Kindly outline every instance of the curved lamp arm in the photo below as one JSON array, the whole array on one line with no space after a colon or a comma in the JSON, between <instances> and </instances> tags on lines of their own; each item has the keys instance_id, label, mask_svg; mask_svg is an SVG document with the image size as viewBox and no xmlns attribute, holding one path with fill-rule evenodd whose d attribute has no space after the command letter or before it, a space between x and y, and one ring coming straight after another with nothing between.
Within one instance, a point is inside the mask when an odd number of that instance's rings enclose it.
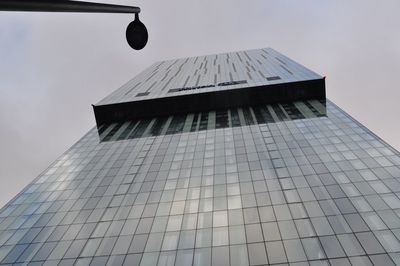
<instances>
[{"instance_id":1,"label":"curved lamp arm","mask_svg":"<svg viewBox=\"0 0 400 266\"><path fill-rule=\"evenodd\" d=\"M40 12L74 12L97 13L135 13L135 20L128 25L126 32L126 38L128 43L133 49L138 50L142 49L147 44L148 38L148 33L146 27L139 19L138 15L141 11L139 7L128 6L109 4L78 1L58 0L0 0L0 11L17 11Z\"/></svg>"},{"instance_id":2,"label":"curved lamp arm","mask_svg":"<svg viewBox=\"0 0 400 266\"><path fill-rule=\"evenodd\" d=\"M77 1L59 0L0 0L0 11L18 11L41 12L76 12L99 13L140 13L140 8L138 7L109 4L88 2Z\"/></svg>"}]
</instances>

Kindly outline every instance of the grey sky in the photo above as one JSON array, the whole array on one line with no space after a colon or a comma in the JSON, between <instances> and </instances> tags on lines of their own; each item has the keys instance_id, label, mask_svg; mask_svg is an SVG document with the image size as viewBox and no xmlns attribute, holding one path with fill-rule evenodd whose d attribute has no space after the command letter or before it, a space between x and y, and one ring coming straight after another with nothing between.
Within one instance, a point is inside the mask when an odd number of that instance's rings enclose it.
<instances>
[{"instance_id":1,"label":"grey sky","mask_svg":"<svg viewBox=\"0 0 400 266\"><path fill-rule=\"evenodd\" d=\"M132 19L132 15L92 14L0 13L0 207L16 194L95 124L91 105L113 91L155 61L174 58L255 48L272 47L309 68L327 77L327 94L329 98L395 148L400 149L399 99L400 57L400 1L334 0L330 1L310 0L299 1L279 0L217 0L127 1L112 1L108 2L137 5L142 8L141 18L148 28L150 36L148 46L140 52L129 49L125 39L125 28Z\"/></svg>"}]
</instances>

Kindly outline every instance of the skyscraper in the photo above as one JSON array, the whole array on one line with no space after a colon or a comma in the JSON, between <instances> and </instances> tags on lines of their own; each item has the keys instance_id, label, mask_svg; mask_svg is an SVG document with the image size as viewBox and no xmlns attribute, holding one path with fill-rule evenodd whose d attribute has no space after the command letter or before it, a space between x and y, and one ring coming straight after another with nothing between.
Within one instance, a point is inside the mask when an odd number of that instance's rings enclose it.
<instances>
[{"instance_id":1,"label":"skyscraper","mask_svg":"<svg viewBox=\"0 0 400 266\"><path fill-rule=\"evenodd\" d=\"M400 265L400 154L326 98L324 78L270 48L157 62L93 107L97 125L0 210L0 265L276 265Z\"/></svg>"}]
</instances>

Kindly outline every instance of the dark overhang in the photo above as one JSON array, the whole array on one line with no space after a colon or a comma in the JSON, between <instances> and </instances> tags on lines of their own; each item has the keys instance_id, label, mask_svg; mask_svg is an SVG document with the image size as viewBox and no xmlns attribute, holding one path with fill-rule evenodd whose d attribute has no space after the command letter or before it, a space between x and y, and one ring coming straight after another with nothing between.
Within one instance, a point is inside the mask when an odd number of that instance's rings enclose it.
<instances>
[{"instance_id":1,"label":"dark overhang","mask_svg":"<svg viewBox=\"0 0 400 266\"><path fill-rule=\"evenodd\" d=\"M250 105L273 103L280 102L280 103L312 99L326 99L325 86L325 78L317 78L319 79L306 80L257 86L237 88L224 90L218 90L180 95L139 100L127 102L98 105L93 105L97 125L143 118L160 116L164 116L187 113L215 110Z\"/></svg>"}]
</instances>

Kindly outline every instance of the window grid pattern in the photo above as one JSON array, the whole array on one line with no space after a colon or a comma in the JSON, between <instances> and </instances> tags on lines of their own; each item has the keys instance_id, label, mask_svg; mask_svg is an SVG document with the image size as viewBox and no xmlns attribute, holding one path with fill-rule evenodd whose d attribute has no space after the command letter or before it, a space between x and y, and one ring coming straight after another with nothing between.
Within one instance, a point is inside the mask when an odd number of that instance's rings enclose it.
<instances>
[{"instance_id":1,"label":"window grid pattern","mask_svg":"<svg viewBox=\"0 0 400 266\"><path fill-rule=\"evenodd\" d=\"M280 113L273 117L275 123L247 123L249 117L262 115L269 107L256 111L235 112L233 119L222 112L212 112L165 119L157 124L154 120L139 121L126 132L129 124L124 123L99 130L111 141L100 142L97 129L93 129L58 159L19 194L0 210L0 265L263 265L267 264L316 265L390 265L400 264L400 154L329 101L326 104L326 116L317 116L313 109L314 118L294 119L300 115L295 110L288 113L285 107L278 105L271 108ZM140 134L142 137L115 141L118 134ZM174 133L152 136L152 130L166 132L170 129ZM226 123L241 123L235 127L225 127ZM186 127L186 122L191 119L197 123Z\"/></svg>"}]
</instances>

